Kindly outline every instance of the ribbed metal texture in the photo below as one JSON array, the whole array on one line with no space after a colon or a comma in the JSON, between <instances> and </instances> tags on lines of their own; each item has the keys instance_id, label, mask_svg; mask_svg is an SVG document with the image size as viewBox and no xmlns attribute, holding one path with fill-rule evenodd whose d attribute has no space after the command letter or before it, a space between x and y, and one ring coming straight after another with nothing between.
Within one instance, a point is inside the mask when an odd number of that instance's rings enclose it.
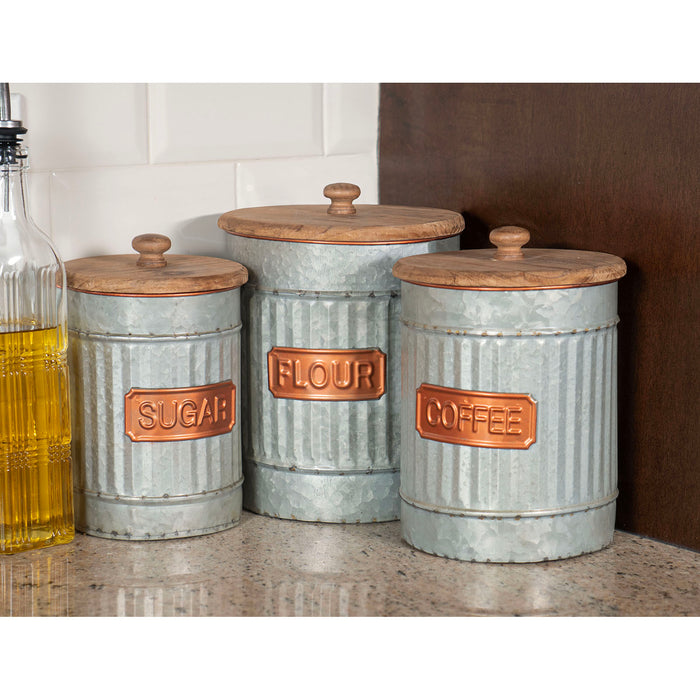
<instances>
[{"instance_id":1,"label":"ribbed metal texture","mask_svg":"<svg viewBox=\"0 0 700 700\"><path fill-rule=\"evenodd\" d=\"M398 487L400 416L400 372L399 283L390 273L395 260L406 255L458 248L458 238L419 244L366 246L294 243L230 237L230 255L248 268L251 282L243 289L244 361L243 400L248 409L243 424L244 465L246 476L244 504L247 509L279 517L332 522L362 522L398 519L399 511ZM317 401L277 398L269 390L267 355L275 347L340 350L376 348L387 355L386 393L378 399L355 401Z\"/></svg>"},{"instance_id":2,"label":"ribbed metal texture","mask_svg":"<svg viewBox=\"0 0 700 700\"><path fill-rule=\"evenodd\" d=\"M587 288L517 292L486 292L431 289L404 284L402 346L404 355L403 374L401 485L403 532L407 540L422 549L454 558L499 561L533 561L571 556L603 547L611 541L617 476L616 358L617 354L616 283ZM453 444L422 438L416 428L416 391L422 383L480 392L529 394L537 403L536 441L527 449L501 449Z\"/></svg>"},{"instance_id":3,"label":"ribbed metal texture","mask_svg":"<svg viewBox=\"0 0 700 700\"><path fill-rule=\"evenodd\" d=\"M378 400L364 401L307 401L275 398L269 390L251 392L249 407L250 432L249 455L256 461L279 466L295 465L297 469L358 471L392 469L398 464L399 417L399 398L396 392L387 393ZM359 296L274 294L269 292L246 290L244 298L248 317L256 320L248 336L251 386L268 387L267 353L272 347L285 346L308 348L379 348L391 356L397 354L399 329L399 299L396 293L370 297L365 294ZM387 385L397 387L399 379L397 363L391 363Z\"/></svg>"},{"instance_id":4,"label":"ribbed metal texture","mask_svg":"<svg viewBox=\"0 0 700 700\"><path fill-rule=\"evenodd\" d=\"M231 527L240 517L242 477L239 418L230 433L197 439L151 442L133 442L125 433L125 395L133 388L159 389L203 386L229 380L236 386L236 416L240 417L240 322L239 309L240 290L173 299L116 297L69 292L69 316L71 387L77 528L92 534L117 538L157 539L195 535Z\"/></svg>"}]
</instances>

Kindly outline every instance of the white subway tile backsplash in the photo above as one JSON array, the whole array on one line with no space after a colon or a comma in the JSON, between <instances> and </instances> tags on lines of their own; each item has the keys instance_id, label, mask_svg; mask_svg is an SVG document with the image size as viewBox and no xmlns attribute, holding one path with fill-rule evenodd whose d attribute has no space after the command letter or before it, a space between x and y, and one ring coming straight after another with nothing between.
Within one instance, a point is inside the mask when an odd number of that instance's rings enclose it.
<instances>
[{"instance_id":1,"label":"white subway tile backsplash","mask_svg":"<svg viewBox=\"0 0 700 700\"><path fill-rule=\"evenodd\" d=\"M325 185L336 182L348 182L358 185L362 192L357 202L363 204L376 204L378 200L377 169L376 153L358 155L254 161L239 162L237 173L237 207L246 207L287 204L307 204L330 203L323 195Z\"/></svg>"},{"instance_id":2,"label":"white subway tile backsplash","mask_svg":"<svg viewBox=\"0 0 700 700\"><path fill-rule=\"evenodd\" d=\"M225 252L225 235L215 223L222 212L235 208L235 169L233 164L189 164L185 165L110 168L57 172L53 174L51 186L53 235L64 260L94 255L130 253L132 237L144 233L161 233L172 239L172 253L222 256Z\"/></svg>"},{"instance_id":3,"label":"white subway tile backsplash","mask_svg":"<svg viewBox=\"0 0 700 700\"><path fill-rule=\"evenodd\" d=\"M28 185L30 213L39 226L53 238L64 260L93 255L131 253L131 238L145 232L163 233L173 238L172 252L224 256L226 236L215 224L220 214L236 207L327 202L322 193L325 184L341 181L354 182L363 190L358 202L372 204L378 201L377 133L379 85L375 84L61 84L11 83L13 117L21 119L29 131L25 139L30 152Z\"/></svg>"},{"instance_id":4,"label":"white subway tile backsplash","mask_svg":"<svg viewBox=\"0 0 700 700\"><path fill-rule=\"evenodd\" d=\"M378 124L379 88L378 84L328 84L324 85L324 136L325 154L330 155L375 152L377 148Z\"/></svg>"},{"instance_id":5,"label":"white subway tile backsplash","mask_svg":"<svg viewBox=\"0 0 700 700\"><path fill-rule=\"evenodd\" d=\"M323 152L323 113L321 84L158 84L149 86L149 116L151 163L189 161L236 160L240 159L319 155Z\"/></svg>"},{"instance_id":6,"label":"white subway tile backsplash","mask_svg":"<svg viewBox=\"0 0 700 700\"><path fill-rule=\"evenodd\" d=\"M146 86L142 84L26 84L12 83L11 90L24 96L23 124L29 131L25 138L33 167L40 170L138 164L147 164Z\"/></svg>"},{"instance_id":7,"label":"white subway tile backsplash","mask_svg":"<svg viewBox=\"0 0 700 700\"><path fill-rule=\"evenodd\" d=\"M23 121L26 109L25 97L19 93L11 92L10 97L11 116L13 120Z\"/></svg>"},{"instance_id":8,"label":"white subway tile backsplash","mask_svg":"<svg viewBox=\"0 0 700 700\"><path fill-rule=\"evenodd\" d=\"M29 171L27 179L27 199L29 214L38 227L52 239L51 221L50 176L49 172L40 172L36 173Z\"/></svg>"}]
</instances>

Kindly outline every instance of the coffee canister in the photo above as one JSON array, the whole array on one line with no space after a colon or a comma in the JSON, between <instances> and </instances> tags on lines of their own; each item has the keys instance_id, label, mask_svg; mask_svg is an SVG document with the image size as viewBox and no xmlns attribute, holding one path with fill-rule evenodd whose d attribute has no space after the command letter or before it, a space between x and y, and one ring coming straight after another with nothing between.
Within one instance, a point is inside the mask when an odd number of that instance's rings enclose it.
<instances>
[{"instance_id":1,"label":"coffee canister","mask_svg":"<svg viewBox=\"0 0 700 700\"><path fill-rule=\"evenodd\" d=\"M236 525L240 517L242 477L240 446L240 286L247 280L247 269L234 261L198 256L164 255L171 245L167 236L146 234L133 239L134 254L83 258L66 263L76 521L76 527L83 532L108 538L141 540L185 537L217 531Z\"/></svg>"},{"instance_id":2,"label":"coffee canister","mask_svg":"<svg viewBox=\"0 0 700 700\"><path fill-rule=\"evenodd\" d=\"M612 541L617 491L617 280L626 273L625 261L613 255L587 251L522 249L531 236L520 227L501 227L491 232L490 240L497 248L407 257L397 262L392 272L402 281L402 315L401 517L403 538L418 549L447 557L471 561L526 562L564 558L601 549Z\"/></svg>"},{"instance_id":3,"label":"coffee canister","mask_svg":"<svg viewBox=\"0 0 700 700\"><path fill-rule=\"evenodd\" d=\"M323 189L331 205L280 206L239 209L220 216L219 226L229 233L229 254L247 267L251 276L243 291L242 310L245 328L243 394L247 411L243 428L244 472L244 508L280 518L330 522L362 522L395 520L399 514L398 488L400 416L399 282L390 275L393 264L404 255L457 249L464 222L460 214L442 209L352 204L360 194L359 186L338 182Z\"/></svg>"}]
</instances>

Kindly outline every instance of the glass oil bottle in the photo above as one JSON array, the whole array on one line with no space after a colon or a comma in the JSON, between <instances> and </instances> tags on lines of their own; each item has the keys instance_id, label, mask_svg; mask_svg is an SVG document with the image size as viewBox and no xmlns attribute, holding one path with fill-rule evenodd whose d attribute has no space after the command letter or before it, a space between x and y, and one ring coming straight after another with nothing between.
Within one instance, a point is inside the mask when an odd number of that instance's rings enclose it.
<instances>
[{"instance_id":1,"label":"glass oil bottle","mask_svg":"<svg viewBox=\"0 0 700 700\"><path fill-rule=\"evenodd\" d=\"M0 85L0 554L15 552L68 542L74 537L68 389L65 272L63 264L47 236L37 228L28 214L25 175L26 152L19 137L27 131L20 121L11 119L9 84Z\"/></svg>"}]
</instances>

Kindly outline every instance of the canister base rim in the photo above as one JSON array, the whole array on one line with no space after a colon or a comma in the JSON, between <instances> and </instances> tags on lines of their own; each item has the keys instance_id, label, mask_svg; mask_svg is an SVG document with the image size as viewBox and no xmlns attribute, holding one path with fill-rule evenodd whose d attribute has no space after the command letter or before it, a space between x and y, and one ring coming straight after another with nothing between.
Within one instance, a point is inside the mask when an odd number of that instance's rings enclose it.
<instances>
[{"instance_id":1,"label":"canister base rim","mask_svg":"<svg viewBox=\"0 0 700 700\"><path fill-rule=\"evenodd\" d=\"M341 523L359 523L392 521L398 519L400 509L398 491L400 475L398 471L363 472L353 472L321 474L284 470L251 460L244 460L244 477L246 481L243 504L244 509L260 514L286 519L316 522Z\"/></svg>"},{"instance_id":2,"label":"canister base rim","mask_svg":"<svg viewBox=\"0 0 700 700\"><path fill-rule=\"evenodd\" d=\"M100 498L90 493L75 492L75 512L76 530L86 534L111 539L147 541L152 540L176 539L212 533L234 527L240 520L242 504L242 489L240 483L236 487L210 493L208 499L198 495L189 500L179 499L161 499L144 504L121 500Z\"/></svg>"},{"instance_id":3,"label":"canister base rim","mask_svg":"<svg viewBox=\"0 0 700 700\"><path fill-rule=\"evenodd\" d=\"M401 533L404 540L414 547L427 553L458 560L475 562L516 563L537 562L568 558L599 550L611 544L614 530L615 500L598 508L535 519L461 517L443 513L431 512L414 506L404 501L401 505Z\"/></svg>"},{"instance_id":4,"label":"canister base rim","mask_svg":"<svg viewBox=\"0 0 700 700\"><path fill-rule=\"evenodd\" d=\"M218 532L235 527L240 523L240 515L237 519L214 526L202 528L185 532L162 533L155 536L148 536L140 534L134 534L106 532L101 530L86 528L78 528L78 531L91 536L107 539L112 539L126 541L156 541L172 539L180 539L199 536Z\"/></svg>"}]
</instances>

